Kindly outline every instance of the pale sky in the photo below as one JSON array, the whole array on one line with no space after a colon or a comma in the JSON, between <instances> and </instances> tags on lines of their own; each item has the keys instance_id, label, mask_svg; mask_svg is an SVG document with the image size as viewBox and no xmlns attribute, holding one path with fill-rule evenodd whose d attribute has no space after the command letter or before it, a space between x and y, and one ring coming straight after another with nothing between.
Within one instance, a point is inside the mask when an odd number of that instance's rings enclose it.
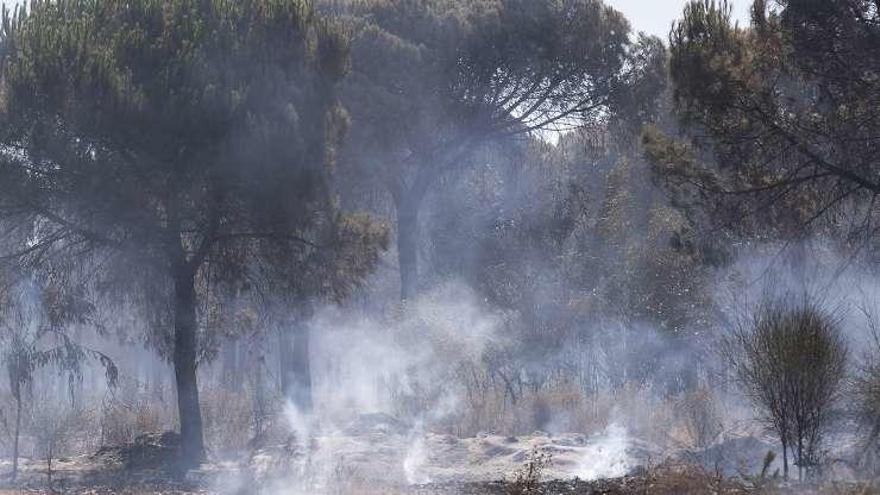
<instances>
[{"instance_id":1,"label":"pale sky","mask_svg":"<svg viewBox=\"0 0 880 495\"><path fill-rule=\"evenodd\" d=\"M604 0L606 4L610 5L625 15L632 25L634 32L642 31L658 36L666 42L672 22L680 17L687 0ZM752 0L733 0L734 16L739 22L741 26L747 26L749 17L748 12Z\"/></svg>"}]
</instances>

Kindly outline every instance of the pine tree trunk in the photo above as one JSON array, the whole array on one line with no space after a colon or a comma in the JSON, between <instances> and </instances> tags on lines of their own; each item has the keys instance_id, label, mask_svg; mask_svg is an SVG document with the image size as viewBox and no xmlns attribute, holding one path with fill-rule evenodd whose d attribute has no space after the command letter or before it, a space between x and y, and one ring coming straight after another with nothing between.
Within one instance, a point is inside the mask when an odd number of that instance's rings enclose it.
<instances>
[{"instance_id":1,"label":"pine tree trunk","mask_svg":"<svg viewBox=\"0 0 880 495\"><path fill-rule=\"evenodd\" d=\"M54 438L48 442L47 451L47 483L49 492L52 493L54 492L53 487L53 478L52 463L54 455Z\"/></svg>"},{"instance_id":2,"label":"pine tree trunk","mask_svg":"<svg viewBox=\"0 0 880 495\"><path fill-rule=\"evenodd\" d=\"M165 388L164 383L166 379L165 369L166 363L163 361L159 363L151 363L152 370L151 373L152 378L151 391L153 399L161 403L165 403Z\"/></svg>"},{"instance_id":3,"label":"pine tree trunk","mask_svg":"<svg viewBox=\"0 0 880 495\"><path fill-rule=\"evenodd\" d=\"M20 396L16 396L16 415L13 450L13 462L11 478L14 482L17 477L19 458L19 448L22 404Z\"/></svg>"},{"instance_id":4,"label":"pine tree trunk","mask_svg":"<svg viewBox=\"0 0 880 495\"><path fill-rule=\"evenodd\" d=\"M798 481L803 483L804 467L803 440L802 436L799 436L798 441L797 453L798 469Z\"/></svg>"},{"instance_id":5,"label":"pine tree trunk","mask_svg":"<svg viewBox=\"0 0 880 495\"><path fill-rule=\"evenodd\" d=\"M225 386L228 391L237 392L241 391L241 378L239 370L239 359L238 357L239 345L238 339L230 338L223 343L223 350L222 367L223 381Z\"/></svg>"},{"instance_id":6,"label":"pine tree trunk","mask_svg":"<svg viewBox=\"0 0 880 495\"><path fill-rule=\"evenodd\" d=\"M289 398L288 393L292 383L291 374L291 364L293 353L293 342L291 329L287 326L282 324L278 331L278 343L279 375L280 379L279 386L279 391L283 397Z\"/></svg>"},{"instance_id":7,"label":"pine tree trunk","mask_svg":"<svg viewBox=\"0 0 880 495\"><path fill-rule=\"evenodd\" d=\"M260 445L263 441L264 429L264 420L266 416L265 397L264 389L263 370L261 363L252 367L251 383L252 393L252 406L254 421L254 440L256 445Z\"/></svg>"},{"instance_id":8,"label":"pine tree trunk","mask_svg":"<svg viewBox=\"0 0 880 495\"><path fill-rule=\"evenodd\" d=\"M305 321L296 320L290 329L282 330L279 336L281 340L280 352L282 387L284 395L302 413L310 413L313 405L312 396L312 386L310 364L310 334L308 326Z\"/></svg>"},{"instance_id":9,"label":"pine tree trunk","mask_svg":"<svg viewBox=\"0 0 880 495\"><path fill-rule=\"evenodd\" d=\"M174 345L173 361L176 380L181 441L181 460L183 469L197 467L204 458L204 446L196 371L197 363L196 332L197 328L196 313L196 300L194 286L194 273L189 269L179 268L175 274Z\"/></svg>"},{"instance_id":10,"label":"pine tree trunk","mask_svg":"<svg viewBox=\"0 0 880 495\"><path fill-rule=\"evenodd\" d=\"M783 441L782 440L783 460L783 468L784 480L789 480L789 472L788 453L787 442Z\"/></svg>"},{"instance_id":11,"label":"pine tree trunk","mask_svg":"<svg viewBox=\"0 0 880 495\"><path fill-rule=\"evenodd\" d=\"M418 260L417 256L418 248L418 214L417 207L406 203L397 207L397 219L398 233L397 231L399 265L401 281L401 301L411 300L417 295L418 285Z\"/></svg>"}]
</instances>

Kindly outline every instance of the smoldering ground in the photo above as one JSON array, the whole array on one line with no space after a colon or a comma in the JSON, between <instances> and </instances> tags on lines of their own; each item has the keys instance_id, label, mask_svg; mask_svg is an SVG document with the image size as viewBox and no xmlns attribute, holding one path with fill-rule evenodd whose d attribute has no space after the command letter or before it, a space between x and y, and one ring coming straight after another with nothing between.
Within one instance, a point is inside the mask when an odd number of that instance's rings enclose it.
<instances>
[{"instance_id":1,"label":"smoldering ground","mask_svg":"<svg viewBox=\"0 0 880 495\"><path fill-rule=\"evenodd\" d=\"M594 336L587 347L577 334L539 352L521 347L518 312L495 309L463 282L445 282L409 304L405 311L394 305L383 314L359 305L325 306L310 318L314 411L305 414L280 393L272 341L256 336L235 351L243 361L254 355L261 356L257 370L239 383L228 383L222 359L205 363L199 374L205 387L208 440L214 458L227 460L206 470L210 490L222 493L336 493L381 484L400 487L463 482L489 482L510 477L535 450L552 454L552 460L544 474L548 478L593 480L623 476L670 458L701 461L713 469L722 466L733 476L744 470L758 471L765 451L778 448L755 419L755 411L712 361L714 340L708 336L697 345L681 346L681 341L646 324L612 320L584 321L573 329ZM171 378L167 364L140 357L137 347L114 345L102 349L119 363L120 388L107 388L100 365L88 364L83 369L85 387L77 390L76 401L28 415L22 451L40 481L48 437L56 438L54 457L65 458L84 449L134 441L141 432L174 429L176 418L158 405L170 400ZM826 245L814 245L807 274L779 261L781 246L767 245L751 249L728 269L716 273L717 301L726 321L747 317L751 299L767 298L768 292L801 294L820 288L828 297L822 302L839 313L854 348L868 339L867 303L876 289L857 268L844 266L842 258ZM35 393L52 394L71 383L68 376L49 371L40 373L33 384ZM839 435L828 446L836 459L848 457L857 443L851 436ZM71 429L94 432L92 437L71 437ZM56 460L57 478L65 479L65 464ZM253 427L263 432L254 444ZM43 437L28 432L44 431Z\"/></svg>"}]
</instances>

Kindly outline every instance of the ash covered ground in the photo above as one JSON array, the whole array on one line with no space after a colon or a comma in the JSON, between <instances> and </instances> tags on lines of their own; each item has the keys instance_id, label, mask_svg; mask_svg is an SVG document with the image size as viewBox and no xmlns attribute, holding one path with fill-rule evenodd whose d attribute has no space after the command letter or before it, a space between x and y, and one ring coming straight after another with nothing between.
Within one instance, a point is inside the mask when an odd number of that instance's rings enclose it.
<instances>
[{"instance_id":1,"label":"ash covered ground","mask_svg":"<svg viewBox=\"0 0 880 495\"><path fill-rule=\"evenodd\" d=\"M363 414L343 428L330 431L313 430L308 441L298 441L293 433L285 443L254 449L245 459L203 463L201 468L184 473L176 472L179 438L173 433L140 435L131 445L104 448L93 454L52 460L51 467L44 461L23 459L16 484L6 483L24 493L105 493L208 494L235 495L257 493L291 495L318 494L510 494L523 474L539 462L534 481L540 481L540 491L520 493L622 493L652 493L647 487L664 488L656 470L669 474L669 466L685 466L691 483L709 483L717 472L724 479L760 472L762 459L773 447L767 440L746 436L719 443L704 452L672 452L630 436L624 427L613 424L594 434L551 434L543 432L517 436L481 434L471 439L414 430L413 426L384 414ZM727 488L732 493L743 486L731 482ZM699 471L701 478L693 479L693 470Z\"/></svg>"}]
</instances>

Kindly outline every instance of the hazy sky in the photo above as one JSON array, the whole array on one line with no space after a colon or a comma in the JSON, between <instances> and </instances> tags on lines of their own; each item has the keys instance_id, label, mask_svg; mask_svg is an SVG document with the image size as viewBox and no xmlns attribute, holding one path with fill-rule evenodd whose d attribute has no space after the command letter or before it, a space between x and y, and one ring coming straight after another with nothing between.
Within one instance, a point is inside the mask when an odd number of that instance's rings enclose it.
<instances>
[{"instance_id":1,"label":"hazy sky","mask_svg":"<svg viewBox=\"0 0 880 495\"><path fill-rule=\"evenodd\" d=\"M642 31L659 36L666 41L672 21L679 17L687 0L605 0L605 2L623 13L631 22L634 31ZM748 24L748 10L752 0L733 0L734 14L742 26Z\"/></svg>"}]
</instances>

